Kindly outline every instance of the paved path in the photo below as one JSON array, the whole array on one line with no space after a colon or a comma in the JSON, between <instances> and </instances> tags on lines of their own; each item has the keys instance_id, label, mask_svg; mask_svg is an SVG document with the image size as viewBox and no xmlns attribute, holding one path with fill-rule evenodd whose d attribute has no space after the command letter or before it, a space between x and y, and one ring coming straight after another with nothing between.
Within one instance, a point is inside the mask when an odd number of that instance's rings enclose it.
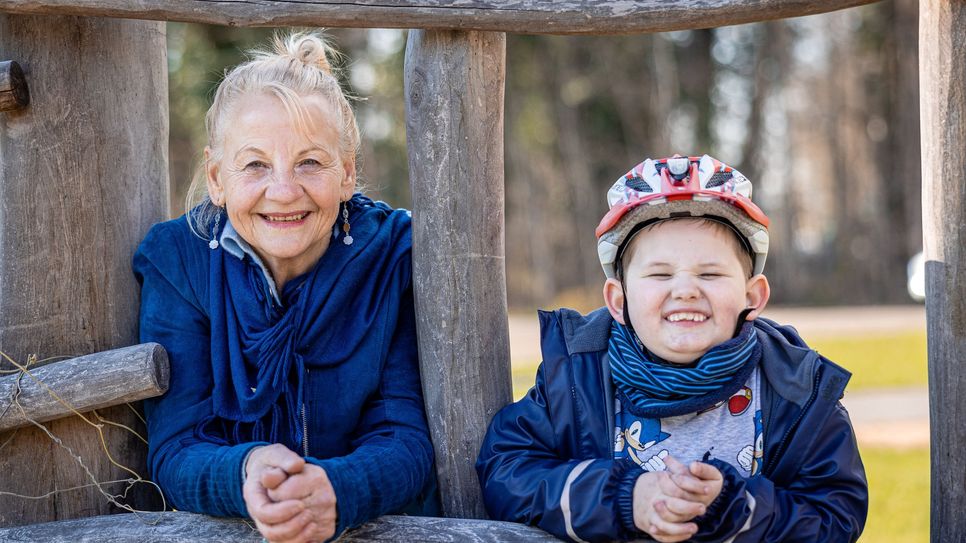
<instances>
[{"instance_id":1,"label":"paved path","mask_svg":"<svg viewBox=\"0 0 966 543\"><path fill-rule=\"evenodd\" d=\"M843 403L849 411L860 445L899 448L927 447L929 442L928 392L925 386L866 390L854 392L847 391ZM874 334L917 329L926 330L925 310L923 306L910 305L905 306L819 308L802 308L782 307L766 310L765 316L782 323L792 323L806 339L829 335ZM539 343L539 331L535 310L526 314L511 314L510 322L511 359L514 364L533 364L540 360Z\"/></svg>"}]
</instances>

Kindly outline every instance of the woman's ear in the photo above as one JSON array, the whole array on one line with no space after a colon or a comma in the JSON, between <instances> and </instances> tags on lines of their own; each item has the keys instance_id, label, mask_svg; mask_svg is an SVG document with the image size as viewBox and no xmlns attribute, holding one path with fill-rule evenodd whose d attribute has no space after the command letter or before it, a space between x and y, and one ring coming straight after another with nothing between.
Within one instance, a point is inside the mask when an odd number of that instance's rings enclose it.
<instances>
[{"instance_id":1,"label":"woman's ear","mask_svg":"<svg viewBox=\"0 0 966 543\"><path fill-rule=\"evenodd\" d=\"M344 161L344 166L345 176L342 182L342 200L347 201L351 198L355 191L356 183L356 175L355 162L354 157Z\"/></svg>"},{"instance_id":2,"label":"woman's ear","mask_svg":"<svg viewBox=\"0 0 966 543\"><path fill-rule=\"evenodd\" d=\"M747 314L746 320L753 320L759 316L766 306L770 296L770 288L766 276L762 274L758 274L749 279L746 284L746 307L753 310Z\"/></svg>"},{"instance_id":3,"label":"woman's ear","mask_svg":"<svg viewBox=\"0 0 966 543\"><path fill-rule=\"evenodd\" d=\"M625 300L624 293L621 282L614 278L608 278L605 283L603 289L603 294L606 305L612 318L620 324L625 325L624 318L624 306Z\"/></svg>"},{"instance_id":4,"label":"woman's ear","mask_svg":"<svg viewBox=\"0 0 966 543\"><path fill-rule=\"evenodd\" d=\"M213 204L220 207L224 205L224 188L219 177L219 164L215 161L211 159L211 150L209 146L204 149L204 164L207 188L209 197Z\"/></svg>"}]
</instances>

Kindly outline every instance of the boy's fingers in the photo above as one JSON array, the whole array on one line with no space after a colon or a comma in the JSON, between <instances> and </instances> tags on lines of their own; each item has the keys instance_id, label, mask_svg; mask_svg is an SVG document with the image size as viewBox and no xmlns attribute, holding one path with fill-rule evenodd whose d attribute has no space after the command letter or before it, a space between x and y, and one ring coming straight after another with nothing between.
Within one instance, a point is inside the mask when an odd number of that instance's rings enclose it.
<instances>
[{"instance_id":1,"label":"boy's fingers","mask_svg":"<svg viewBox=\"0 0 966 543\"><path fill-rule=\"evenodd\" d=\"M667 467L669 472L673 474L688 474L688 468L672 456L668 454L663 458L664 462Z\"/></svg>"},{"instance_id":2,"label":"boy's fingers","mask_svg":"<svg viewBox=\"0 0 966 543\"><path fill-rule=\"evenodd\" d=\"M702 496L708 491L708 484L704 481L688 473L682 474L673 474L669 477L671 481L682 493L674 493L675 496L687 499Z\"/></svg>"},{"instance_id":3,"label":"boy's fingers","mask_svg":"<svg viewBox=\"0 0 966 543\"><path fill-rule=\"evenodd\" d=\"M691 462L690 469L690 473L700 479L707 481L714 481L721 480L723 477L720 471L712 465L702 462L697 462Z\"/></svg>"},{"instance_id":4,"label":"boy's fingers","mask_svg":"<svg viewBox=\"0 0 966 543\"><path fill-rule=\"evenodd\" d=\"M651 520L651 526L650 535L661 541L683 541L691 537L697 531L697 527L693 522L681 523L669 522L660 517L656 513Z\"/></svg>"},{"instance_id":5,"label":"boy's fingers","mask_svg":"<svg viewBox=\"0 0 966 543\"><path fill-rule=\"evenodd\" d=\"M669 498L655 504L654 509L664 520L677 523L687 522L705 513L706 507L701 503L678 498Z\"/></svg>"}]
</instances>

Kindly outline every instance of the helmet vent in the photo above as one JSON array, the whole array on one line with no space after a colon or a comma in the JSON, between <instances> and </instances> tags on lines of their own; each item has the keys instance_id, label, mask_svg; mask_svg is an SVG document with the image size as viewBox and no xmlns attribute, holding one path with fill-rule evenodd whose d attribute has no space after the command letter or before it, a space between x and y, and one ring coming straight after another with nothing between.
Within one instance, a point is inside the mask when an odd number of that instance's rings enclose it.
<instances>
[{"instance_id":1,"label":"helmet vent","mask_svg":"<svg viewBox=\"0 0 966 543\"><path fill-rule=\"evenodd\" d=\"M638 192L649 193L654 192L650 185L645 182L643 178L639 177L633 177L626 180L625 185L629 188Z\"/></svg>"},{"instance_id":2,"label":"helmet vent","mask_svg":"<svg viewBox=\"0 0 966 543\"><path fill-rule=\"evenodd\" d=\"M705 188L711 188L720 186L731 180L733 176L732 172L715 172L711 178L705 186Z\"/></svg>"}]
</instances>

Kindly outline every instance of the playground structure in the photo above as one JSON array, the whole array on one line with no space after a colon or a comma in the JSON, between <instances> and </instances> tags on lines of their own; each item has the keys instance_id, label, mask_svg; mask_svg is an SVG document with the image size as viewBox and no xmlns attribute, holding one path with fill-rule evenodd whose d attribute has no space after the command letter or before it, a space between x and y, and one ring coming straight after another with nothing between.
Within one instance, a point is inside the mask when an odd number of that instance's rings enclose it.
<instances>
[{"instance_id":1,"label":"playground structure","mask_svg":"<svg viewBox=\"0 0 966 543\"><path fill-rule=\"evenodd\" d=\"M869 0L629 0L557 1L411 0L252 3L143 0L0 0L0 62L0 122L0 349L18 362L35 353L81 355L136 343L137 287L130 270L130 256L150 225L166 218L168 108L164 20L243 26L411 27L405 57L406 126L414 207L414 270L420 357L426 406L436 455L444 519L382 518L350 534L350 540L406 539L495 541L512 537L549 538L533 528L479 521L485 514L473 465L487 422L511 398L504 259L503 107L505 32L565 34L618 34L702 28L813 14L867 4ZM931 536L933 543L966 540L966 400L966 249L966 0L921 0L920 41L923 213L926 268L932 477ZM0 490L31 496L51 495L38 501L0 494L0 526L31 525L0 530L0 540L66 540L123 534L146 541L219 539L234 528L240 540L260 540L245 524L180 513L152 517L97 517L119 511L95 488L57 492L91 482L74 457L39 428L29 426L0 433ZM96 431L75 416L48 423L100 482L131 477L102 454L102 436L117 461L144 474L145 445L124 430L106 424ZM134 427L137 415L119 400L101 416ZM160 506L152 487L138 484L133 500L143 508ZM0 413L11 402L0 397Z\"/></svg>"}]
</instances>

